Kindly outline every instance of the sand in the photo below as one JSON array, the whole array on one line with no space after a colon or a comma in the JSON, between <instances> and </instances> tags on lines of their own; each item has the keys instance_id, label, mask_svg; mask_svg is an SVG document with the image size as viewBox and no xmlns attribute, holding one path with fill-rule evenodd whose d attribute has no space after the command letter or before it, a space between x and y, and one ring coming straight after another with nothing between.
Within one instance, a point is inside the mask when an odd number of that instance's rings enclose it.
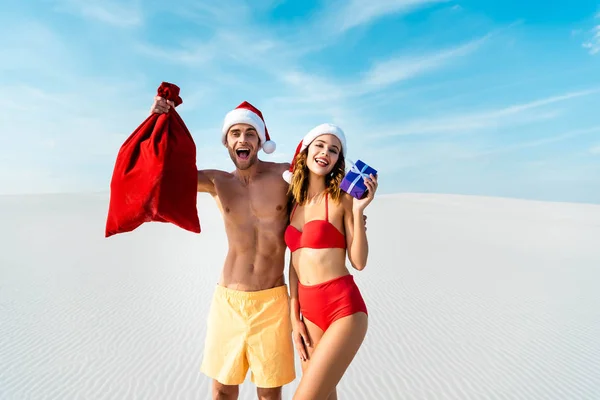
<instances>
[{"instance_id":1,"label":"sand","mask_svg":"<svg viewBox=\"0 0 600 400\"><path fill-rule=\"evenodd\" d=\"M600 209L600 205L553 203L509 199L429 194L380 195L367 210L370 257L366 270L353 273L370 309L370 328L365 343L337 389L341 399L600 399ZM105 239L103 235L109 195L95 194L0 196L0 400L43 399L209 399L210 380L199 372L208 307L226 250L223 224L210 196L201 195L198 202L203 233L198 236L167 224L145 224L132 233ZM241 388L241 399L256 399L253 386L247 381ZM290 399L298 380L284 389L284 399Z\"/></svg>"}]
</instances>

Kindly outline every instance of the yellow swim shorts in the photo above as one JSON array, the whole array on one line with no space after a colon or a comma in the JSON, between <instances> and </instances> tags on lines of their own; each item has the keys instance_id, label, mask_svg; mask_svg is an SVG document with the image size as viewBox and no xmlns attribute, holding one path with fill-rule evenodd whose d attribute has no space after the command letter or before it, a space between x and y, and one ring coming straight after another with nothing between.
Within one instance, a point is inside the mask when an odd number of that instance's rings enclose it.
<instances>
[{"instance_id":1,"label":"yellow swim shorts","mask_svg":"<svg viewBox=\"0 0 600 400\"><path fill-rule=\"evenodd\" d=\"M266 388L280 387L291 382L295 379L294 351L291 334L292 330L289 309L289 297L286 285L264 290L251 292L237 291L217 285L209 313L203 360L200 371L224 385L239 385L243 383L249 368L251 372L251 380L257 387Z\"/></svg>"}]
</instances>

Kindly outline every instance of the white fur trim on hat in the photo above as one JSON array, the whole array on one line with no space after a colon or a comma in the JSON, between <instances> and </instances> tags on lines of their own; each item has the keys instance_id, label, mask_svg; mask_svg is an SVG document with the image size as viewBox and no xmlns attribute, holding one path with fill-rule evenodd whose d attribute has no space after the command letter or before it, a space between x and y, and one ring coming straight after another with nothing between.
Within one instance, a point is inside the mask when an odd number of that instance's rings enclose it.
<instances>
[{"instance_id":1,"label":"white fur trim on hat","mask_svg":"<svg viewBox=\"0 0 600 400\"><path fill-rule=\"evenodd\" d=\"M284 179L287 183L291 183L292 177L293 177L293 173L291 171L287 170L282 173L283 180Z\"/></svg>"},{"instance_id":2,"label":"white fur trim on hat","mask_svg":"<svg viewBox=\"0 0 600 400\"><path fill-rule=\"evenodd\" d=\"M276 143L268 138L267 137L265 124L259 115L249 109L243 108L236 108L226 114L222 129L222 142L225 146L227 142L227 133L231 127L236 124L247 124L255 128L262 144L262 148L265 153L269 154L275 151L276 147Z\"/></svg>"},{"instance_id":3,"label":"white fur trim on hat","mask_svg":"<svg viewBox=\"0 0 600 400\"><path fill-rule=\"evenodd\" d=\"M300 150L301 151L310 145L310 143L319 136L326 134L330 134L336 136L340 140L342 147L342 152L346 157L347 148L346 144L346 140L344 132L339 126L329 123L325 123L315 127L308 132L304 137L302 146Z\"/></svg>"},{"instance_id":4,"label":"white fur trim on hat","mask_svg":"<svg viewBox=\"0 0 600 400\"><path fill-rule=\"evenodd\" d=\"M336 136L339 140L342 146L342 154L346 157L347 148L345 135L342 129L336 125L328 123L319 125L309 131L298 145L289 167L290 168L282 173L282 177L287 183L291 183L295 168L295 161L298 154L308 147L316 138L322 135L329 134Z\"/></svg>"},{"instance_id":5,"label":"white fur trim on hat","mask_svg":"<svg viewBox=\"0 0 600 400\"><path fill-rule=\"evenodd\" d=\"M250 125L254 127L257 131L260 138L263 143L266 141L265 134L265 126L261 118L255 113L247 109L237 108L227 113L225 117L222 129L222 140L223 144L226 144L226 136L228 131L233 125L242 123Z\"/></svg>"},{"instance_id":6,"label":"white fur trim on hat","mask_svg":"<svg viewBox=\"0 0 600 400\"><path fill-rule=\"evenodd\" d=\"M276 145L274 141L270 140L267 140L263 142L262 147L263 151L268 154L270 154L274 152L276 148Z\"/></svg>"}]
</instances>

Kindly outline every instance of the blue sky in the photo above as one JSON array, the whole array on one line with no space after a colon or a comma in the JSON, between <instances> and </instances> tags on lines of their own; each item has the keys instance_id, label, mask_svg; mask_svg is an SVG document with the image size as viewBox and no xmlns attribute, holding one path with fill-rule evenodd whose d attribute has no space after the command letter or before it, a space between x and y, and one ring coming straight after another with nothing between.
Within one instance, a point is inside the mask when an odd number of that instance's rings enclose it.
<instances>
[{"instance_id":1,"label":"blue sky","mask_svg":"<svg viewBox=\"0 0 600 400\"><path fill-rule=\"evenodd\" d=\"M178 110L196 140L199 168L232 169L232 164L220 140L220 127L224 114L246 99L261 109L278 151L260 157L266 160L289 161L301 136L315 125L328 121L341 125L347 133L350 160L362 159L380 171L380 193L425 192L504 196L555 201L600 202L600 2L369 0L330 1L222 0L218 2L182 0L176 2L127 0L45 0L2 4L0 56L0 193L26 193L108 191L113 165L120 145L147 115L158 85L164 80L179 85L184 103Z\"/></svg>"}]
</instances>

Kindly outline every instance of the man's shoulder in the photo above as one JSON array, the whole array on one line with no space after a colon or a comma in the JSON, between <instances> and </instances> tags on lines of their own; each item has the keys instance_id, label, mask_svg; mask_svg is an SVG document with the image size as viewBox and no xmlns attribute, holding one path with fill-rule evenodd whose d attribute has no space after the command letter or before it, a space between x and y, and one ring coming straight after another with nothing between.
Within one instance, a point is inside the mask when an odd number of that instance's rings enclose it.
<instances>
[{"instance_id":1,"label":"man's shoulder","mask_svg":"<svg viewBox=\"0 0 600 400\"><path fill-rule=\"evenodd\" d=\"M281 177L282 173L290 168L290 163L286 162L261 161L261 169L263 173L267 176L276 176Z\"/></svg>"},{"instance_id":2,"label":"man's shoulder","mask_svg":"<svg viewBox=\"0 0 600 400\"><path fill-rule=\"evenodd\" d=\"M230 179L234 177L232 173L230 172L225 171L216 169L202 169L197 172L211 178L212 179Z\"/></svg>"},{"instance_id":3,"label":"man's shoulder","mask_svg":"<svg viewBox=\"0 0 600 400\"><path fill-rule=\"evenodd\" d=\"M270 185L274 185L273 187L287 188L290 185L283 179L283 172L289 169L289 163L267 162L263 162L261 170L261 174L260 184Z\"/></svg>"},{"instance_id":4,"label":"man's shoulder","mask_svg":"<svg viewBox=\"0 0 600 400\"><path fill-rule=\"evenodd\" d=\"M277 162L263 161L266 167L274 171L282 172L290 168L290 163L288 162Z\"/></svg>"}]
</instances>

